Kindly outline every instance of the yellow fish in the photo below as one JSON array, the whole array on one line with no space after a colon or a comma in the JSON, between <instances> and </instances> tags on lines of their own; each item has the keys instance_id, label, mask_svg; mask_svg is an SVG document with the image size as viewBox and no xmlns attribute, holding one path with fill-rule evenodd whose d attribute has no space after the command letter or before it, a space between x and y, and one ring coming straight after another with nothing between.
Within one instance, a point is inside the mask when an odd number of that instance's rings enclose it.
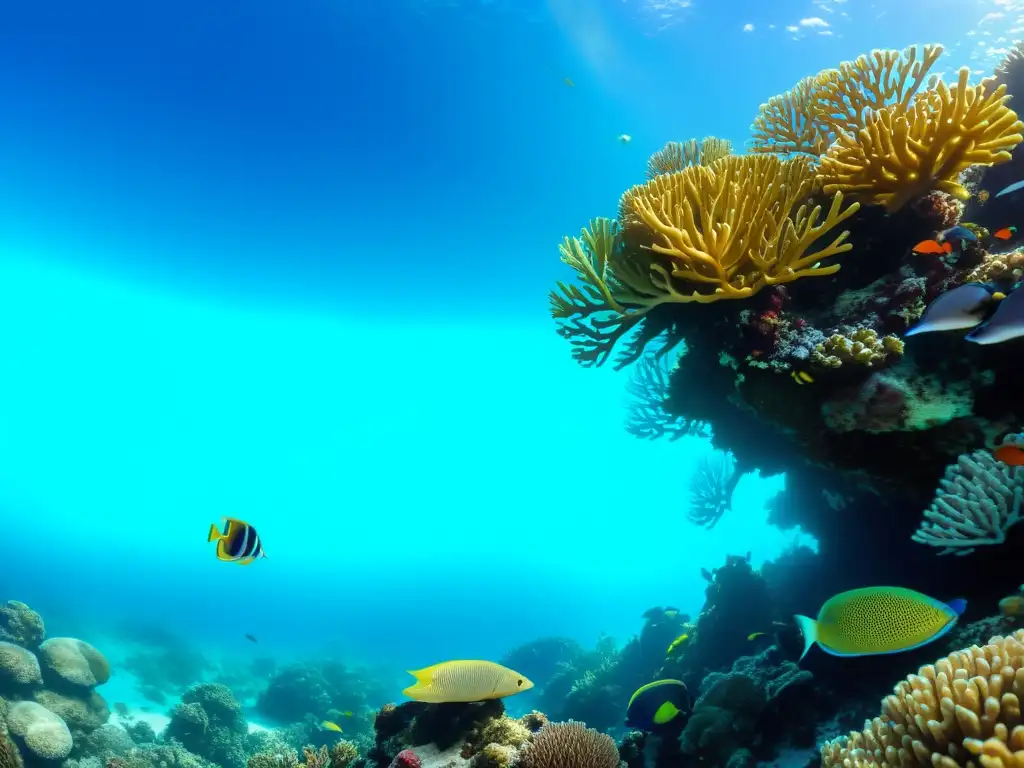
<instances>
[{"instance_id":1,"label":"yellow fish","mask_svg":"<svg viewBox=\"0 0 1024 768\"><path fill-rule=\"evenodd\" d=\"M566 77L562 80L566 85L570 87L574 87L574 83L570 78Z\"/></svg>"},{"instance_id":2,"label":"yellow fish","mask_svg":"<svg viewBox=\"0 0 1024 768\"><path fill-rule=\"evenodd\" d=\"M345 711L340 714L344 717L353 717L354 713L351 711Z\"/></svg>"},{"instance_id":3,"label":"yellow fish","mask_svg":"<svg viewBox=\"0 0 1024 768\"><path fill-rule=\"evenodd\" d=\"M225 517L223 532L219 531L215 523L210 526L208 537L208 542L217 541L216 557L223 562L232 562L242 565L248 565L261 558L265 558L266 554L262 547L261 541L256 529L247 523L238 519Z\"/></svg>"},{"instance_id":4,"label":"yellow fish","mask_svg":"<svg viewBox=\"0 0 1024 768\"><path fill-rule=\"evenodd\" d=\"M766 633L762 632L755 632L748 635L747 638L748 641L752 641L757 638L764 635Z\"/></svg>"},{"instance_id":5,"label":"yellow fish","mask_svg":"<svg viewBox=\"0 0 1024 768\"><path fill-rule=\"evenodd\" d=\"M415 684L403 690L403 694L414 700L429 703L473 702L501 698L523 692L532 688L534 684L523 675L496 663L478 660L456 660L439 663L419 670L408 670L417 679Z\"/></svg>"},{"instance_id":6,"label":"yellow fish","mask_svg":"<svg viewBox=\"0 0 1024 768\"><path fill-rule=\"evenodd\" d=\"M324 720L321 725L323 729L332 731L337 732L342 732L342 728L335 723L330 721Z\"/></svg>"},{"instance_id":7,"label":"yellow fish","mask_svg":"<svg viewBox=\"0 0 1024 768\"><path fill-rule=\"evenodd\" d=\"M950 631L966 607L966 601L958 599L945 603L910 589L898 587L868 587L843 592L831 598L822 606L816 620L798 615L794 617L803 634L805 645L801 660L815 642L828 654L846 657L897 653L920 647L940 637Z\"/></svg>"},{"instance_id":8,"label":"yellow fish","mask_svg":"<svg viewBox=\"0 0 1024 768\"><path fill-rule=\"evenodd\" d=\"M790 373L792 379L799 385L802 385L810 383L814 383L813 377L805 371L799 371L795 370Z\"/></svg>"},{"instance_id":9,"label":"yellow fish","mask_svg":"<svg viewBox=\"0 0 1024 768\"><path fill-rule=\"evenodd\" d=\"M670 656L680 647L687 642L689 638L689 634L684 633L679 635L677 638L672 641L666 652L666 656Z\"/></svg>"}]
</instances>

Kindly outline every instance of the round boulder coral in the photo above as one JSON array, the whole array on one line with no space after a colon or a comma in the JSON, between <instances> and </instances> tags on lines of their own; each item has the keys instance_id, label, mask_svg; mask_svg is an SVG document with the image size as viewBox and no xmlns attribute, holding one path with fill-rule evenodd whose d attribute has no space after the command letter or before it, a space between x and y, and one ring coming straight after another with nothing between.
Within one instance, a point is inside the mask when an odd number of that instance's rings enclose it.
<instances>
[{"instance_id":1,"label":"round boulder coral","mask_svg":"<svg viewBox=\"0 0 1024 768\"><path fill-rule=\"evenodd\" d=\"M35 701L63 719L69 728L79 731L91 732L108 721L110 715L110 711L106 701L96 692L90 691L81 696L72 696L53 691L43 690L37 692L34 696Z\"/></svg>"},{"instance_id":2,"label":"round boulder coral","mask_svg":"<svg viewBox=\"0 0 1024 768\"><path fill-rule=\"evenodd\" d=\"M45 675L54 682L79 687L92 688L106 682L110 676L110 665L106 658L94 647L83 641L72 638L60 637L46 640L40 647L40 657Z\"/></svg>"},{"instance_id":3,"label":"round boulder coral","mask_svg":"<svg viewBox=\"0 0 1024 768\"><path fill-rule=\"evenodd\" d=\"M40 666L36 657L28 650L12 643L0 641L0 694L16 687L41 685L42 681Z\"/></svg>"},{"instance_id":4,"label":"round boulder coral","mask_svg":"<svg viewBox=\"0 0 1024 768\"><path fill-rule=\"evenodd\" d=\"M586 766L590 768L619 768L619 754L615 741L608 735L587 727L584 723L570 721L562 723L551 723L541 728L534 738L534 742L522 750L519 763L524 768L564 768L568 766Z\"/></svg>"},{"instance_id":5,"label":"round boulder coral","mask_svg":"<svg viewBox=\"0 0 1024 768\"><path fill-rule=\"evenodd\" d=\"M73 744L71 734L66 723L57 715L35 702L18 702L10 707L7 716L7 723L10 733L20 741L31 755L41 760L51 761L62 760L70 753Z\"/></svg>"},{"instance_id":6,"label":"round boulder coral","mask_svg":"<svg viewBox=\"0 0 1024 768\"><path fill-rule=\"evenodd\" d=\"M25 604L17 601L9 601L0 607L0 641L9 642L30 649L36 649L45 637L45 630L43 621L40 615Z\"/></svg>"}]
</instances>

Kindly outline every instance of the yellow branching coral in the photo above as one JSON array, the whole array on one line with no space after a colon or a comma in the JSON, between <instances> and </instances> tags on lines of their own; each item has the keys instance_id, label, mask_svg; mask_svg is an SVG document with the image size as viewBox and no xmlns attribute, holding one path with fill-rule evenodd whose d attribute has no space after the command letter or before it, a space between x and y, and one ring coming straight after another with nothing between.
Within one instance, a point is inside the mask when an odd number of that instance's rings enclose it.
<instances>
[{"instance_id":1,"label":"yellow branching coral","mask_svg":"<svg viewBox=\"0 0 1024 768\"><path fill-rule=\"evenodd\" d=\"M663 148L652 155L647 164L647 178L652 179L660 175L677 172L692 165L708 165L731 154L731 141L706 136L699 144L695 138L684 143L670 142Z\"/></svg>"},{"instance_id":2,"label":"yellow branching coral","mask_svg":"<svg viewBox=\"0 0 1024 768\"><path fill-rule=\"evenodd\" d=\"M819 176L826 193L840 191L895 211L907 202L936 189L962 200L969 199L969 191L958 182L959 173L974 165L991 165L1008 161L1012 149L1023 140L1024 125L1007 105L1006 86L994 87L990 80L974 86L968 86L969 69L962 68L956 85L950 87L940 81L935 89L920 94L908 108L891 107L868 113L864 128L854 134L842 132L822 160Z\"/></svg>"},{"instance_id":3,"label":"yellow branching coral","mask_svg":"<svg viewBox=\"0 0 1024 768\"><path fill-rule=\"evenodd\" d=\"M822 768L910 768L917 766L932 768L1024 768L1024 722L1020 703L1024 696L1024 629L1007 637L993 637L985 647L972 646L922 668L895 687L894 693L883 700L881 716L865 723L864 730L826 743L821 749Z\"/></svg>"},{"instance_id":4,"label":"yellow branching coral","mask_svg":"<svg viewBox=\"0 0 1024 768\"><path fill-rule=\"evenodd\" d=\"M669 301L707 303L720 300L746 298L768 285L790 282L802 277L834 274L839 265L819 266L821 260L850 250L852 246L843 242L849 233L843 232L819 252L806 253L815 241L854 213L858 207L856 203L843 209L843 194L835 194L824 220L819 223L822 206L811 207L805 202L811 191L814 173L808 161L799 157L784 162L773 156L726 157L709 167L693 166L677 173L658 177L627 192L621 207L628 243L647 238L650 251L665 258L647 263L649 284Z\"/></svg>"},{"instance_id":5,"label":"yellow branching coral","mask_svg":"<svg viewBox=\"0 0 1024 768\"><path fill-rule=\"evenodd\" d=\"M834 134L857 132L867 124L867 118L872 112L885 108L894 108L900 111L906 111L923 84L930 70L943 51L943 46L936 44L923 45L919 59L917 46L912 46L902 51L892 50L876 50L853 61L841 63L838 69L824 71L818 76L819 86L813 107L817 120L829 126Z\"/></svg>"},{"instance_id":6,"label":"yellow branching coral","mask_svg":"<svg viewBox=\"0 0 1024 768\"><path fill-rule=\"evenodd\" d=\"M550 295L552 316L559 322L558 332L574 344L573 356L584 365L602 365L619 339L638 326L651 310L665 304L705 303L749 297L766 286L790 282L803 277L830 275L839 269L838 265L821 266L820 261L850 250L845 231L818 251L810 253L811 246L858 210L857 202L844 207L842 193L833 194L827 211L808 202L815 174L808 159L798 158L783 161L773 156L729 156L708 166L695 165L632 188L623 197L620 207L622 228L605 219L595 219L580 238L565 238L560 248L562 261L574 268L582 286L559 282ZM639 358L645 345L665 327L650 328L647 324L618 363L620 367Z\"/></svg>"},{"instance_id":7,"label":"yellow branching coral","mask_svg":"<svg viewBox=\"0 0 1024 768\"><path fill-rule=\"evenodd\" d=\"M818 118L818 105L821 99L821 90L828 72L802 79L791 91L771 98L761 108L752 126L753 137L750 148L753 153L774 153L783 154L798 153L820 156L827 150L833 138L829 128Z\"/></svg>"}]
</instances>

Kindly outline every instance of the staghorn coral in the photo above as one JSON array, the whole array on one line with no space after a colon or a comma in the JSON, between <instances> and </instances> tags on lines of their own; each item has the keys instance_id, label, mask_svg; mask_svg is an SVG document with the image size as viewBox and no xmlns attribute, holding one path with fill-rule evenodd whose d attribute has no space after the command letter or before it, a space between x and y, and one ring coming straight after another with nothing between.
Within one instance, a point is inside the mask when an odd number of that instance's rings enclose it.
<instances>
[{"instance_id":1,"label":"staghorn coral","mask_svg":"<svg viewBox=\"0 0 1024 768\"><path fill-rule=\"evenodd\" d=\"M591 768L619 768L619 753L615 742L610 736L589 728L583 723L570 720L563 723L548 723L536 734L533 742L522 750L519 763L522 768L577 768L582 765Z\"/></svg>"},{"instance_id":2,"label":"staghorn coral","mask_svg":"<svg viewBox=\"0 0 1024 768\"><path fill-rule=\"evenodd\" d=\"M968 455L961 455L956 463L949 465L940 483L934 502L924 514L924 520L912 539L919 543L942 548L939 554L968 555L978 546L994 545L1005 542L1009 529L1021 520L1021 506L1024 495L1024 468L1010 466L995 459L989 450L978 450ZM1024 442L1024 433L1005 438L1002 444L1019 444Z\"/></svg>"},{"instance_id":3,"label":"staghorn coral","mask_svg":"<svg viewBox=\"0 0 1024 768\"><path fill-rule=\"evenodd\" d=\"M882 701L882 715L865 723L864 730L825 743L821 748L822 768L863 768L885 764L892 766L931 766L945 768L980 765L984 768L1020 768L1024 763L1024 728L1021 724L1021 700L1024 696L1024 629L1006 637L994 636L985 647L973 646L951 654L907 677Z\"/></svg>"},{"instance_id":4,"label":"staghorn coral","mask_svg":"<svg viewBox=\"0 0 1024 768\"><path fill-rule=\"evenodd\" d=\"M753 135L750 148L753 153L806 154L818 157L826 151L834 138L829 129L818 117L816 106L819 102L824 73L802 79L792 90L771 98L760 106L759 113L751 127Z\"/></svg>"},{"instance_id":5,"label":"staghorn coral","mask_svg":"<svg viewBox=\"0 0 1024 768\"><path fill-rule=\"evenodd\" d=\"M844 207L842 194L835 194L823 219L821 206L808 203L814 176L809 160L801 158L784 161L772 156L730 156L707 166L696 165L631 188L620 201L620 225L605 219L595 219L579 238L565 238L560 248L562 261L574 268L582 287L559 282L549 298L559 334L573 343L573 357L584 366L603 365L620 339L636 330L616 364L618 369L640 358L646 345L674 327L675 320L663 316L648 323L652 310L675 304L705 303L750 297L766 286L791 282L804 277L834 275L839 265L821 266L820 261L851 250L844 231L819 250L810 252L815 243L858 210L856 203ZM666 354L682 339L676 332L660 345L659 354Z\"/></svg>"},{"instance_id":6,"label":"staghorn coral","mask_svg":"<svg viewBox=\"0 0 1024 768\"><path fill-rule=\"evenodd\" d=\"M936 189L964 201L971 195L958 179L961 172L974 165L993 165L1009 161L1011 150L1024 139L1024 125L1007 105L1006 87L988 80L974 86L968 85L969 69L961 68L957 83L950 87L940 80L933 89L921 93L906 106L900 104L864 113L864 126L856 132L841 132L822 159L818 177L825 193L842 192L856 199L883 206L891 213L906 203Z\"/></svg>"},{"instance_id":7,"label":"staghorn coral","mask_svg":"<svg viewBox=\"0 0 1024 768\"><path fill-rule=\"evenodd\" d=\"M905 344L897 336L889 335L880 338L875 330L865 327L847 330L848 335L841 333L832 334L828 339L816 346L810 357L811 362L827 368L838 368L843 365L858 365L867 368L878 368L902 356Z\"/></svg>"},{"instance_id":8,"label":"staghorn coral","mask_svg":"<svg viewBox=\"0 0 1024 768\"><path fill-rule=\"evenodd\" d=\"M676 172L692 165L708 165L731 154L731 141L706 136L699 144L695 138L684 143L670 142L663 148L652 155L647 164L647 178L652 179L657 176Z\"/></svg>"},{"instance_id":9,"label":"staghorn coral","mask_svg":"<svg viewBox=\"0 0 1024 768\"><path fill-rule=\"evenodd\" d=\"M813 168L804 157L783 161L771 156L727 157L708 167L697 165L632 188L624 196L619 208L627 242L643 242L648 250L665 258L647 260L645 274L640 268L631 274L624 270L623 278L639 291L661 293L661 301L708 303L725 299L743 299L767 286L790 282L802 277L832 275L839 266L817 267L820 260L851 250L845 231L820 251L807 255L810 245L856 212L857 203L844 208L842 194L834 194L825 220L818 224L823 207L806 205L813 183Z\"/></svg>"}]
</instances>

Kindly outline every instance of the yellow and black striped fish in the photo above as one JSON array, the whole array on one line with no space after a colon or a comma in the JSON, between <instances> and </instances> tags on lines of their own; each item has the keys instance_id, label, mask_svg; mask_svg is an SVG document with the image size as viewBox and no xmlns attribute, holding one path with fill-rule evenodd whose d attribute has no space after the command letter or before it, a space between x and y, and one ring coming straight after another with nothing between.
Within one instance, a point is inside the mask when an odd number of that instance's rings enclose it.
<instances>
[{"instance_id":1,"label":"yellow and black striped fish","mask_svg":"<svg viewBox=\"0 0 1024 768\"><path fill-rule=\"evenodd\" d=\"M260 538L255 528L243 521L232 518L224 518L224 532L220 532L215 524L210 526L208 542L217 541L216 556L220 561L236 563L242 565L248 565L258 559L266 557Z\"/></svg>"}]
</instances>

